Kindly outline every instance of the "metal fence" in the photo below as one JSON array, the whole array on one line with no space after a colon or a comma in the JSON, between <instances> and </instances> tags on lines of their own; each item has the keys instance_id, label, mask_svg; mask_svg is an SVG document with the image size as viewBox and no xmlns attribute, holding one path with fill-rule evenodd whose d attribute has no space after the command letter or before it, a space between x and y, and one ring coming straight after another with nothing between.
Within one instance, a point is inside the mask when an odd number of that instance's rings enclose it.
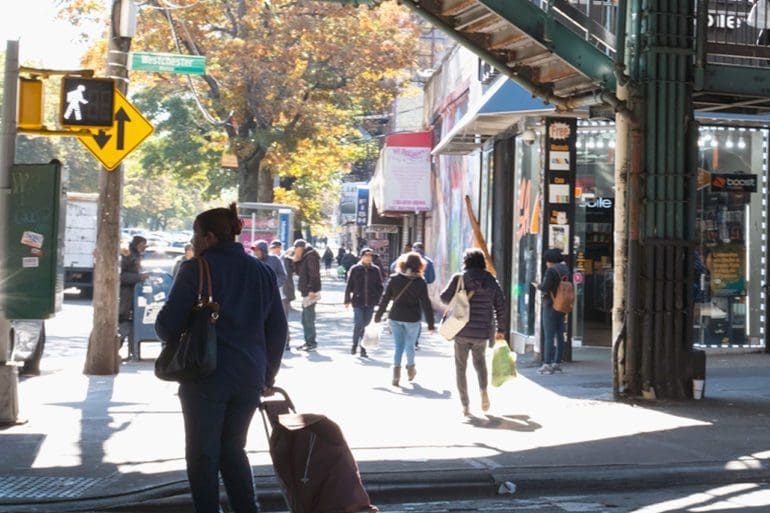
<instances>
[{"instance_id":1,"label":"metal fence","mask_svg":"<svg viewBox=\"0 0 770 513\"><path fill-rule=\"evenodd\" d=\"M693 24L699 19L704 20L705 24L707 62L748 66L763 66L770 57L770 0L710 0L695 3L706 11L699 17L697 11L693 13ZM548 13L560 22L582 36L607 54L614 57L616 49L616 40L615 36L618 6L616 0L530 0Z\"/></svg>"}]
</instances>

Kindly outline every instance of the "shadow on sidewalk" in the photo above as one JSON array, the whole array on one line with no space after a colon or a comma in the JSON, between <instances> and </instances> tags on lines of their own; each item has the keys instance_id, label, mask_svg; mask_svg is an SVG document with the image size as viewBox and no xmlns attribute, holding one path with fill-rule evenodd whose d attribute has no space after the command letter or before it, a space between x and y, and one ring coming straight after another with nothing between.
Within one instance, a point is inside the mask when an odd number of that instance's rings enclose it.
<instances>
[{"instance_id":1,"label":"shadow on sidewalk","mask_svg":"<svg viewBox=\"0 0 770 513\"><path fill-rule=\"evenodd\" d=\"M504 415L500 416L490 415L485 415L485 417L479 417L473 416L468 419L468 423L478 428L489 429L514 431L521 432L533 432L542 428L542 425L534 421L527 415Z\"/></svg>"},{"instance_id":2,"label":"shadow on sidewalk","mask_svg":"<svg viewBox=\"0 0 770 513\"><path fill-rule=\"evenodd\" d=\"M396 395L420 397L427 399L437 399L441 400L450 398L452 394L449 390L438 391L425 388L416 383L411 383L411 387L407 386L403 384L397 388L393 387L376 387L371 390L385 392Z\"/></svg>"}]
</instances>

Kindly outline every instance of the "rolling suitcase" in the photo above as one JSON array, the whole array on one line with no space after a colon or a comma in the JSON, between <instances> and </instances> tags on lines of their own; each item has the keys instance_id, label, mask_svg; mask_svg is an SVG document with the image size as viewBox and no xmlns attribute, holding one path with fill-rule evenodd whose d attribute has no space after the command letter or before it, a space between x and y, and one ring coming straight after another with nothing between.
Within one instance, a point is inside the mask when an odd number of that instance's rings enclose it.
<instances>
[{"instance_id":1,"label":"rolling suitcase","mask_svg":"<svg viewBox=\"0 0 770 513\"><path fill-rule=\"evenodd\" d=\"M361 480L357 465L338 425L323 415L313 414L297 414L294 405L284 389L274 388L280 399L264 399L260 408L274 468L290 513L375 513L379 510L372 504Z\"/></svg>"}]
</instances>

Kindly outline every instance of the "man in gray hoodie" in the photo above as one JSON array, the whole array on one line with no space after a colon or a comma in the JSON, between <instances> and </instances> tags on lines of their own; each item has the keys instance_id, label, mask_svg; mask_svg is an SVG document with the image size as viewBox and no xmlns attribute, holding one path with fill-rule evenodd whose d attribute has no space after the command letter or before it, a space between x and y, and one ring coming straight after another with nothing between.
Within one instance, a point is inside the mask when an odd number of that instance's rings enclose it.
<instances>
[{"instance_id":1,"label":"man in gray hoodie","mask_svg":"<svg viewBox=\"0 0 770 513\"><path fill-rule=\"evenodd\" d=\"M282 288L287 278L286 272L280 258L277 257L269 253L268 248L268 242L264 240L257 240L252 245L252 250L256 258L270 268L275 273L278 289Z\"/></svg>"}]
</instances>

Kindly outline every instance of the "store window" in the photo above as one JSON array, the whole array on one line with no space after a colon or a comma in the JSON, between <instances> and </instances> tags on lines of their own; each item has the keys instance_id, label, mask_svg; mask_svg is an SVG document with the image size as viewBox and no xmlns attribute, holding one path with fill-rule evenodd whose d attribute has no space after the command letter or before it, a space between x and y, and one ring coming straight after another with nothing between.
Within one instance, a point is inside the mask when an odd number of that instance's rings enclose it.
<instances>
[{"instance_id":1,"label":"store window","mask_svg":"<svg viewBox=\"0 0 770 513\"><path fill-rule=\"evenodd\" d=\"M764 344L765 302L763 292L766 283L765 266L766 258L767 152L768 130L727 127L701 127L699 142L698 194L696 232L695 333L695 343L703 347L760 346Z\"/></svg>"},{"instance_id":2,"label":"store window","mask_svg":"<svg viewBox=\"0 0 770 513\"><path fill-rule=\"evenodd\" d=\"M515 145L516 157L515 164L517 171L515 189L514 207L511 295L512 328L516 333L527 336L534 336L536 323L535 309L536 289L531 283L537 281L538 259L538 249L541 215L540 210L541 172L543 168L541 152L541 143L539 138L532 144L525 143L518 137Z\"/></svg>"},{"instance_id":3,"label":"store window","mask_svg":"<svg viewBox=\"0 0 770 513\"><path fill-rule=\"evenodd\" d=\"M606 346L611 342L613 291L613 234L615 198L614 193L615 131L613 124L597 121L583 121L579 123L577 142L575 224L574 228L576 304L572 315L573 343L578 344Z\"/></svg>"}]
</instances>

